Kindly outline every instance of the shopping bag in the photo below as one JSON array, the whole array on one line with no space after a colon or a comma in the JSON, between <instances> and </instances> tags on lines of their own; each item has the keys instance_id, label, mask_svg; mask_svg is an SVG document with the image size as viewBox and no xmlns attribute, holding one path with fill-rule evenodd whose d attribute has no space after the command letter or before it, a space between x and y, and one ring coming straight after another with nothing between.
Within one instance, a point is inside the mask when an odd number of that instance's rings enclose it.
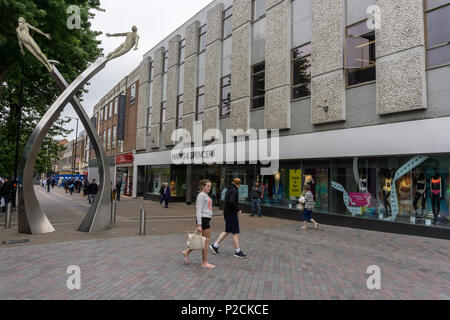
<instances>
[{"instance_id":1,"label":"shopping bag","mask_svg":"<svg viewBox=\"0 0 450 320\"><path fill-rule=\"evenodd\" d=\"M203 237L199 231L194 232L196 233L190 234L188 236L186 246L192 250L203 250L204 246L205 248L206 239L207 238Z\"/></svg>"}]
</instances>

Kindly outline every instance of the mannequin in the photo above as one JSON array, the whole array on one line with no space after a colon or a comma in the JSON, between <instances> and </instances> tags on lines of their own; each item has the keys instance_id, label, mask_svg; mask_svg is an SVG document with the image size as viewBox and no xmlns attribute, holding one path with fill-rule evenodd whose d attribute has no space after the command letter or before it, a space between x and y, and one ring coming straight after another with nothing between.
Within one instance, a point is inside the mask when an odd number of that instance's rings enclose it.
<instances>
[{"instance_id":1,"label":"mannequin","mask_svg":"<svg viewBox=\"0 0 450 320\"><path fill-rule=\"evenodd\" d=\"M443 179L439 173L439 169L435 167L434 171L435 173L430 182L430 186L431 200L433 213L434 217L433 224L437 223L440 211L440 205L442 200L444 200L444 183Z\"/></svg>"},{"instance_id":2,"label":"mannequin","mask_svg":"<svg viewBox=\"0 0 450 320\"><path fill-rule=\"evenodd\" d=\"M421 170L420 174L419 174L414 177L414 181L413 183L415 187L416 191L415 196L413 202L413 208L416 214L416 217L423 217L423 216L425 212L425 208L427 197L427 182L424 169L421 169ZM420 199L422 199L421 208L421 212L420 215L417 211L418 208L417 205Z\"/></svg>"},{"instance_id":3,"label":"mannequin","mask_svg":"<svg viewBox=\"0 0 450 320\"><path fill-rule=\"evenodd\" d=\"M391 216L392 214L392 209L389 200L391 194L393 178L392 179L392 174L390 170L387 170L385 174L384 184L382 188L383 198L383 202L385 210L387 216ZM389 206L389 211L388 209Z\"/></svg>"},{"instance_id":4,"label":"mannequin","mask_svg":"<svg viewBox=\"0 0 450 320\"><path fill-rule=\"evenodd\" d=\"M399 190L401 207L403 211L409 214L411 213L411 183L411 179L409 174L403 176L401 181L400 183Z\"/></svg>"}]
</instances>

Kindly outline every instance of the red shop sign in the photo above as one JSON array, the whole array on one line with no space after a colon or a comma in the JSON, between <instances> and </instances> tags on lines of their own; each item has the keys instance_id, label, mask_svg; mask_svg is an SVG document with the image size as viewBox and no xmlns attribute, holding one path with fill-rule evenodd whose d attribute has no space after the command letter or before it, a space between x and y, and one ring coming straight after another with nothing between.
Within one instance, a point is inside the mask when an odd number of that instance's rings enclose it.
<instances>
[{"instance_id":1,"label":"red shop sign","mask_svg":"<svg viewBox=\"0 0 450 320\"><path fill-rule=\"evenodd\" d=\"M133 163L133 154L131 153L127 154L116 155L116 164L120 164Z\"/></svg>"}]
</instances>

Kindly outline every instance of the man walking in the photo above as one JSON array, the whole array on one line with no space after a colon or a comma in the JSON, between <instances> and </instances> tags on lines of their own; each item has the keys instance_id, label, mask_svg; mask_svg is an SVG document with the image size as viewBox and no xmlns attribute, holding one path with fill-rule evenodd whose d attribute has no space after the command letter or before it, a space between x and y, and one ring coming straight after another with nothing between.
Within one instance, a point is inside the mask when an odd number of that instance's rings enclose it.
<instances>
[{"instance_id":1,"label":"man walking","mask_svg":"<svg viewBox=\"0 0 450 320\"><path fill-rule=\"evenodd\" d=\"M117 184L116 185L116 200L119 201L120 201L120 198L122 186L122 180L118 180Z\"/></svg>"},{"instance_id":2,"label":"man walking","mask_svg":"<svg viewBox=\"0 0 450 320\"><path fill-rule=\"evenodd\" d=\"M241 180L237 177L228 188L225 198L224 217L226 226L224 231L218 238L214 244L210 245L210 249L212 250L214 254L218 255L220 254L219 249L221 243L230 233L233 235L232 238L233 244L235 248L235 252L234 256L243 259L248 257L244 253L240 248L239 243L239 235L240 231L239 226L239 220L238 215L243 213L242 212L239 207L238 200L238 190L241 185Z\"/></svg>"},{"instance_id":3,"label":"man walking","mask_svg":"<svg viewBox=\"0 0 450 320\"><path fill-rule=\"evenodd\" d=\"M50 176L46 181L47 192L49 193L50 192L51 182Z\"/></svg>"},{"instance_id":4,"label":"man walking","mask_svg":"<svg viewBox=\"0 0 450 320\"><path fill-rule=\"evenodd\" d=\"M98 186L96 182L96 179L94 179L93 178L92 183L89 184L87 188L88 198L89 204L91 204L94 202L96 194L97 194L98 190Z\"/></svg>"},{"instance_id":5,"label":"man walking","mask_svg":"<svg viewBox=\"0 0 450 320\"><path fill-rule=\"evenodd\" d=\"M258 217L260 217L262 216L261 211L261 194L262 192L258 181L257 181L252 189L251 193L252 201L252 212L251 217L254 217L255 213L255 207L257 207L258 213Z\"/></svg>"},{"instance_id":6,"label":"man walking","mask_svg":"<svg viewBox=\"0 0 450 320\"><path fill-rule=\"evenodd\" d=\"M164 200L164 208L168 208L168 203L171 195L170 190L169 184L167 183L165 183L164 186L163 194Z\"/></svg>"}]
</instances>

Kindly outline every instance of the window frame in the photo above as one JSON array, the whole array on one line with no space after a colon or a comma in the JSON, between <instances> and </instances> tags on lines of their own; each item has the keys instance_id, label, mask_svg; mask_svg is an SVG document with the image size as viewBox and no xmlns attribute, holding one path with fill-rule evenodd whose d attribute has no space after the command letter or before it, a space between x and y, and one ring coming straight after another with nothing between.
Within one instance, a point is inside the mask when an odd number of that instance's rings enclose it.
<instances>
[{"instance_id":1,"label":"window frame","mask_svg":"<svg viewBox=\"0 0 450 320\"><path fill-rule=\"evenodd\" d=\"M199 55L204 52L206 51L207 44L206 41L207 25L206 23L201 26L200 26L198 30L197 49L197 54ZM201 42L200 40L202 36L205 36L205 48L201 50L200 46ZM201 30L204 28L205 29L203 34Z\"/></svg>"},{"instance_id":2,"label":"window frame","mask_svg":"<svg viewBox=\"0 0 450 320\"><path fill-rule=\"evenodd\" d=\"M232 29L229 35L225 36L225 21L228 19L230 19L232 24L233 10L233 5L231 5L223 11L222 16L222 41L226 40L227 39L232 36ZM230 14L227 16L226 17L227 10L228 12L231 8L231 14Z\"/></svg>"},{"instance_id":3,"label":"window frame","mask_svg":"<svg viewBox=\"0 0 450 320\"><path fill-rule=\"evenodd\" d=\"M162 75L167 74L168 70L168 50L166 50L163 52L162 63L163 61L162 71Z\"/></svg>"},{"instance_id":4,"label":"window frame","mask_svg":"<svg viewBox=\"0 0 450 320\"><path fill-rule=\"evenodd\" d=\"M450 2L445 4L443 4L431 9L427 9L428 7L428 1L430 0L424 0L424 10L425 38L426 58L425 56L426 66L426 70L430 70L447 66L450 66L450 61L446 63L438 65L432 66L430 66L429 61L429 54L430 50L437 49L443 47L449 46L450 48L450 41L446 44L442 44L431 47L428 46L429 35L428 20L428 14L431 12L439 10L445 7L450 6Z\"/></svg>"},{"instance_id":5,"label":"window frame","mask_svg":"<svg viewBox=\"0 0 450 320\"><path fill-rule=\"evenodd\" d=\"M147 127L146 134L149 135L151 134L151 129L152 125L151 120L152 122L152 106L149 106L147 109Z\"/></svg>"},{"instance_id":6,"label":"window frame","mask_svg":"<svg viewBox=\"0 0 450 320\"><path fill-rule=\"evenodd\" d=\"M117 142L116 144L117 136L117 126L118 125L112 127L111 147L111 150L115 150L116 148Z\"/></svg>"},{"instance_id":7,"label":"window frame","mask_svg":"<svg viewBox=\"0 0 450 320\"><path fill-rule=\"evenodd\" d=\"M161 101L160 112L160 132L164 132L166 131L167 113L167 101L163 101L162 103Z\"/></svg>"},{"instance_id":8,"label":"window frame","mask_svg":"<svg viewBox=\"0 0 450 320\"><path fill-rule=\"evenodd\" d=\"M183 39L181 39L179 43L178 58L178 65L180 66L184 64L185 62L185 58L186 58L185 54L186 42L184 37ZM184 57L182 61L181 60L181 53L184 48Z\"/></svg>"},{"instance_id":9,"label":"window frame","mask_svg":"<svg viewBox=\"0 0 450 320\"><path fill-rule=\"evenodd\" d=\"M257 0L252 0L252 9L251 7L252 12L252 16L251 18L252 24L258 22L260 20L261 20L266 17L267 11L267 5L265 9L265 13L256 19L255 18L255 4Z\"/></svg>"},{"instance_id":10,"label":"window frame","mask_svg":"<svg viewBox=\"0 0 450 320\"><path fill-rule=\"evenodd\" d=\"M348 77L349 73L349 69L345 67L345 79L346 89L349 89L357 87L371 84L376 83L376 73L375 76L375 80L372 80L365 82L352 85L349 85ZM348 32L349 28L360 24L367 23L367 19L365 19L358 22L352 24L345 27L345 31L344 52L344 64L346 64L347 54L346 56L347 50L347 46ZM375 59L375 64L371 66L368 66L356 69L356 68L351 70L351 72L373 68L376 68L377 64ZM373 33L375 37L375 51L376 49L376 36L375 29L371 31L360 35L357 37L360 37Z\"/></svg>"},{"instance_id":11,"label":"window frame","mask_svg":"<svg viewBox=\"0 0 450 320\"><path fill-rule=\"evenodd\" d=\"M199 111L199 97L203 96L205 98L205 85L198 87L196 91L196 100L195 117L195 121L202 121L204 120L204 117L205 105L203 105L203 110L200 114L198 111ZM203 89L203 93L201 94L199 94L200 89ZM199 119L199 115L203 115L203 118L200 120ZM205 100L204 99L204 104L205 104Z\"/></svg>"},{"instance_id":12,"label":"window frame","mask_svg":"<svg viewBox=\"0 0 450 320\"><path fill-rule=\"evenodd\" d=\"M182 128L182 127L183 113L180 118L180 110L179 108L180 102L183 106L184 109L184 94L181 94L177 96L177 101L176 118L176 129L178 129ZM181 99L179 98L182 97Z\"/></svg>"},{"instance_id":13,"label":"window frame","mask_svg":"<svg viewBox=\"0 0 450 320\"><path fill-rule=\"evenodd\" d=\"M296 47L295 47L291 49L291 101L295 101L311 97L311 93L310 91L310 95L297 98L294 98L294 89L304 86L311 85L312 76L309 77L309 82L305 82L298 84L294 84L294 63L299 60L303 58L307 58L310 57L311 65L312 63L311 59L312 53L312 52L307 55L299 57L300 58L294 58L294 50L310 45L312 47L312 42L308 42Z\"/></svg>"},{"instance_id":14,"label":"window frame","mask_svg":"<svg viewBox=\"0 0 450 320\"><path fill-rule=\"evenodd\" d=\"M230 103L229 108L230 108L229 112L225 115L223 115L223 108L224 110L223 103L224 99L223 98L223 88L226 87L230 87L230 94L231 92L231 74L230 74L221 78L220 83L220 118L223 118L230 117L231 113L231 96L230 99ZM229 84L224 86L223 83L224 83L224 79L225 79L228 78L230 79Z\"/></svg>"},{"instance_id":15,"label":"window frame","mask_svg":"<svg viewBox=\"0 0 450 320\"><path fill-rule=\"evenodd\" d=\"M130 87L130 105L133 105L135 103L136 99L136 88L137 86L135 81ZM133 92L134 90L134 94L133 96Z\"/></svg>"},{"instance_id":16,"label":"window frame","mask_svg":"<svg viewBox=\"0 0 450 320\"><path fill-rule=\"evenodd\" d=\"M264 73L264 84L265 82L265 61L261 61L263 62L260 62L251 66L251 99L250 110L255 110L265 108L265 91L263 95L254 96L254 91L255 89L253 83L254 85L254 77L263 73ZM253 106L254 100L259 99L261 98L264 98L264 105L259 107L255 107ZM254 70L257 67L264 64L264 70L255 73Z\"/></svg>"}]
</instances>

